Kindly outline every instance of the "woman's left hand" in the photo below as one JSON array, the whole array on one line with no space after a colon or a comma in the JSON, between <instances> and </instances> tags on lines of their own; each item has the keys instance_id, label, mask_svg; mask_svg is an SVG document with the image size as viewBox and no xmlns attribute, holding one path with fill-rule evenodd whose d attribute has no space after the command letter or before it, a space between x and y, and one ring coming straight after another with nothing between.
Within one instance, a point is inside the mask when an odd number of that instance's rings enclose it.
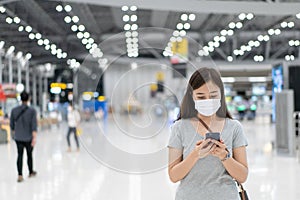
<instances>
[{"instance_id":1,"label":"woman's left hand","mask_svg":"<svg viewBox=\"0 0 300 200\"><path fill-rule=\"evenodd\" d=\"M213 145L215 145L215 149L211 152L212 155L217 157L221 160L225 158L228 153L228 151L226 147L226 145L225 145L223 140L221 140L221 142L214 140L211 141L216 144Z\"/></svg>"}]
</instances>

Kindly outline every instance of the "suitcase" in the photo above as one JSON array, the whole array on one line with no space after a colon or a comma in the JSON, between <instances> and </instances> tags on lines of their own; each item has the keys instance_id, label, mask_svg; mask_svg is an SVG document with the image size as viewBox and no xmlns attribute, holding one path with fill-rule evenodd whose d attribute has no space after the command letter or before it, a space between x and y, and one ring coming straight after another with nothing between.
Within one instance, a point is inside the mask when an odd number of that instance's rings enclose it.
<instances>
[{"instance_id":1,"label":"suitcase","mask_svg":"<svg viewBox=\"0 0 300 200\"><path fill-rule=\"evenodd\" d=\"M2 129L0 129L0 144L7 143L8 142L7 139L7 134L6 130Z\"/></svg>"}]
</instances>

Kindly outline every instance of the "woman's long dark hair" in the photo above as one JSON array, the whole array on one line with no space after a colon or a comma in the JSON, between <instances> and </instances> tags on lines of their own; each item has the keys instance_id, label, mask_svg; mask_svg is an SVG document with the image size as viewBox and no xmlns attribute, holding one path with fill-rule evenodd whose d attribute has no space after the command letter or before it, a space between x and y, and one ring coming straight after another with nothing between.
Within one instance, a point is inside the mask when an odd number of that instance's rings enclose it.
<instances>
[{"instance_id":1,"label":"woman's long dark hair","mask_svg":"<svg viewBox=\"0 0 300 200\"><path fill-rule=\"evenodd\" d=\"M232 117L227 108L227 106L225 100L224 87L223 82L222 82L220 73L216 70L212 68L208 68L204 67L199 69L193 73L189 81L186 92L183 98L180 109L180 112L177 120L184 118L182 119L192 118L197 116L198 112L195 108L195 103L193 99L193 90L197 89L206 83L210 81L211 81L216 85L218 86L221 92L221 106L217 112L217 116L223 118L228 118L232 119Z\"/></svg>"}]
</instances>

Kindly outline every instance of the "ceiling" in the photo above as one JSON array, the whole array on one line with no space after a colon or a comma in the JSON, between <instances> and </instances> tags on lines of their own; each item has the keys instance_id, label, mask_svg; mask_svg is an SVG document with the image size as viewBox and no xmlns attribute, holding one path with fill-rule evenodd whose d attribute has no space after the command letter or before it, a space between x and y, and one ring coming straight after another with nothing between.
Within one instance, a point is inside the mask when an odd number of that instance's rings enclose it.
<instances>
[{"instance_id":1,"label":"ceiling","mask_svg":"<svg viewBox=\"0 0 300 200\"><path fill-rule=\"evenodd\" d=\"M63 2L40 0L31 0L9 1L5 0L0 2L6 9L5 13L0 13L0 41L5 41L5 49L12 45L16 47L15 51L30 52L32 56L31 64L36 65L49 62L66 67L66 60L72 57L82 62L89 53L85 46L77 36L77 32L72 31L71 28L74 22L67 24L64 20L66 16L78 16L79 20L78 24L85 25L85 31L89 32L95 43L100 45L104 57L111 59L115 57L127 58L123 17L124 13L119 5L124 5L127 1L97 1L90 0L86 1L94 4L82 3L75 1ZM208 10L204 11L202 7L199 12L193 12L196 17L194 21L189 21L191 27L186 32L189 39L189 60L199 59L199 51L217 36L224 29L228 31L230 22L237 23L242 22L242 28L232 28L234 35L226 35L226 41L219 43L208 56L202 56L200 60L231 61L235 63L246 62L252 62L256 55L263 56L263 61L285 60L286 55L293 55L297 60L299 53L299 47L289 45L290 40L300 39L300 19L296 19L296 14L289 6L300 8L300 4L295 1L279 1L275 0L257 1L195 1L189 0L186 4L191 6L195 3L207 6ZM139 55L137 59L150 58L166 59L163 53L178 23L182 21L181 17L183 13L191 14L185 6L180 12L180 6L184 1L174 0L178 5L171 5L169 11L163 3L160 9L154 9L160 6L152 2L152 7L145 2L144 7L140 1L130 1L139 6L136 12L139 36ZM45 38L67 53L67 57L59 59L48 50L45 50L45 45L37 45L37 38L30 40L28 31L18 31L20 25L25 27L29 25L33 28L32 32L41 34ZM236 10L252 9L251 6L247 8L241 7L244 3L254 6L260 5L264 8L270 7L270 11L265 10L265 15L254 13L254 18L241 20L240 15ZM243 55L235 55L233 50L239 50L242 45L247 45L251 39L255 41L260 34L270 36L268 41L261 41L258 47L253 46L250 51L244 51ZM69 12L56 10L57 5L65 6L69 4L73 9ZM7 16L13 19L17 16L21 19L20 23L7 23ZM282 28L282 22L294 22L293 27ZM268 34L270 29L280 29L280 35ZM282 13L272 13L272 6L276 9L282 5ZM208 3L217 6L218 12L213 12L216 7L209 7ZM222 7L222 5L232 5L232 7Z\"/></svg>"}]
</instances>

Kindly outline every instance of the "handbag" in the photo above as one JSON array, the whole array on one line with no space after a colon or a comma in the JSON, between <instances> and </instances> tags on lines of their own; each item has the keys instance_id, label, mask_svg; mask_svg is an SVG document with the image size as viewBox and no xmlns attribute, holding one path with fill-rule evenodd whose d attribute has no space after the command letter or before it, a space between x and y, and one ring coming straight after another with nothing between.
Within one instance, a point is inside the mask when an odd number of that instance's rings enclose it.
<instances>
[{"instance_id":1,"label":"handbag","mask_svg":"<svg viewBox=\"0 0 300 200\"><path fill-rule=\"evenodd\" d=\"M240 183L236 181L239 188L239 195L241 199L242 200L249 200L249 198L246 191ZM212 132L212 131L206 123L201 119L197 116L197 118L206 129L210 132Z\"/></svg>"},{"instance_id":2,"label":"handbag","mask_svg":"<svg viewBox=\"0 0 300 200\"><path fill-rule=\"evenodd\" d=\"M238 181L237 183L239 188L239 195L241 199L242 200L249 200L249 198L246 191L243 187L242 184L241 185Z\"/></svg>"}]
</instances>

